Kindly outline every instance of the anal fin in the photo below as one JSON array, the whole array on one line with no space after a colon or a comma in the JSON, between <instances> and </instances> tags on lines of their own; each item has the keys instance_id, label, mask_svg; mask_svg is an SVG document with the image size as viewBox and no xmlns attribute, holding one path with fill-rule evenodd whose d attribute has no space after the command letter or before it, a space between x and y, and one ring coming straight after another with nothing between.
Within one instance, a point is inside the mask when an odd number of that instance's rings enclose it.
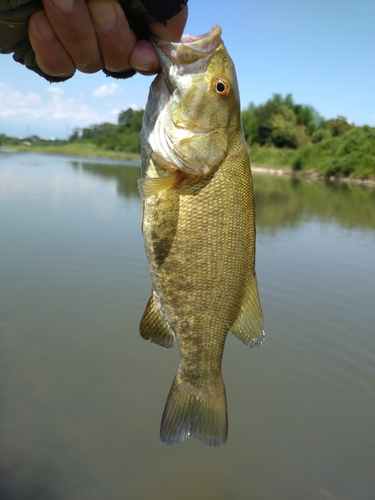
<instances>
[{"instance_id":1,"label":"anal fin","mask_svg":"<svg viewBox=\"0 0 375 500\"><path fill-rule=\"evenodd\" d=\"M255 273L251 278L250 282L247 288L243 302L241 306L240 313L230 329L233 334L243 342L253 347L262 345L265 337L265 333L263 329L263 315L260 303L257 281Z\"/></svg>"},{"instance_id":2,"label":"anal fin","mask_svg":"<svg viewBox=\"0 0 375 500\"><path fill-rule=\"evenodd\" d=\"M140 324L140 333L143 338L166 348L169 348L173 346L175 339L175 335L164 317L158 302L155 292L153 292L148 302Z\"/></svg>"}]
</instances>

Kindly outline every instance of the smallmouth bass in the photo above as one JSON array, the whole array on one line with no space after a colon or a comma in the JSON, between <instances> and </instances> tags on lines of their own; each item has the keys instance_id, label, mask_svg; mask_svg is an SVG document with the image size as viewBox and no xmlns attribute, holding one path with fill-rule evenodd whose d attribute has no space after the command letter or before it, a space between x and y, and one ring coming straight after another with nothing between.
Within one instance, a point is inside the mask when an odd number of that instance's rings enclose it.
<instances>
[{"instance_id":1,"label":"smallmouth bass","mask_svg":"<svg viewBox=\"0 0 375 500\"><path fill-rule=\"evenodd\" d=\"M247 345L261 345L264 339L263 322L255 271L255 233L253 187L247 149L242 130L239 94L234 66L221 39L221 28L215 25L208 34L196 37L185 34L178 43L166 42L154 36L153 42L158 54L162 70L153 81L145 111L141 133L142 177L139 181L139 190L143 199L142 230L152 283L152 293L141 320L140 331L142 337L166 348L172 347L177 337L180 350L180 364L169 394L162 419L160 437L163 442L172 445L192 436L209 445L217 446L226 442L228 429L226 394L220 369L226 337L230 331Z\"/></svg>"}]
</instances>

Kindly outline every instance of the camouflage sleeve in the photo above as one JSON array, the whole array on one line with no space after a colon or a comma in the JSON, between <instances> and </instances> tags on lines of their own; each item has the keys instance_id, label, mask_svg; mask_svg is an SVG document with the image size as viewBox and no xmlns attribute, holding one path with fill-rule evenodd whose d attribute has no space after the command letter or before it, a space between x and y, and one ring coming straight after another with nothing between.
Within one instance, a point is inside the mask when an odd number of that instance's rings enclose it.
<instances>
[{"instance_id":1,"label":"camouflage sleeve","mask_svg":"<svg viewBox=\"0 0 375 500\"><path fill-rule=\"evenodd\" d=\"M0 53L5 54L13 53L14 60L24 65L46 79L50 82L59 82L64 81L68 78L55 77L47 75L40 70L36 63L35 54L30 44L28 37L28 21L31 15L35 10L43 8L42 0L0 0ZM130 26L136 35L138 39L143 39L148 38L148 32L147 23L152 22L158 22L165 23L180 11L187 4L188 0L118 0L126 15ZM134 75L134 71L122 73L115 73L105 70L105 73L116 78L127 78Z\"/></svg>"}]
</instances>

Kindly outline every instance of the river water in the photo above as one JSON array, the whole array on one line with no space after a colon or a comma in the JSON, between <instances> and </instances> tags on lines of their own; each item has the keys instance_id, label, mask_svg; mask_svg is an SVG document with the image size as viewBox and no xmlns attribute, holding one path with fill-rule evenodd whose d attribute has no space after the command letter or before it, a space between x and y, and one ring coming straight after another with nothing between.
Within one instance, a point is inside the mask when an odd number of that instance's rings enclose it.
<instances>
[{"instance_id":1,"label":"river water","mask_svg":"<svg viewBox=\"0 0 375 500\"><path fill-rule=\"evenodd\" d=\"M143 340L138 333L138 325L151 289L140 230L141 202L136 189L139 169L123 163L51 156L0 153L0 500L176 500L375 500L375 190L356 186L305 182L267 175L254 175L257 213L257 270L267 338L262 349L251 349L229 335L222 362L229 407L229 437L226 446L210 448L193 439L171 448L159 442L158 432L165 401L178 364L178 346L168 351Z\"/></svg>"}]
</instances>

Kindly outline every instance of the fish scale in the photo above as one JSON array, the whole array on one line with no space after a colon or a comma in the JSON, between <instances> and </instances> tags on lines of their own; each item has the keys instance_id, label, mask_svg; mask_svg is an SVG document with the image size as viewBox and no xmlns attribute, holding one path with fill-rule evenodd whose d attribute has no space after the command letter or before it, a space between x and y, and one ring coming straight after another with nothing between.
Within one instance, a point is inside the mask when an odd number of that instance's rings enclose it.
<instances>
[{"instance_id":1,"label":"fish scale","mask_svg":"<svg viewBox=\"0 0 375 500\"><path fill-rule=\"evenodd\" d=\"M169 394L162 419L160 435L162 442L176 444L189 437L194 437L209 445L217 446L226 442L228 429L226 399L221 367L226 338L229 330L248 345L261 345L264 337L262 312L259 300L255 270L255 231L253 189L248 154L242 131L238 90L234 67L221 39L221 29L216 26L207 34L200 37L185 36L180 43L166 42L157 38L153 40L163 71L152 84L145 112L141 136L142 154L142 178L138 185L143 199L142 230L153 289L141 322L140 332L143 337L165 347L171 347L177 337L180 351L180 364ZM214 85L220 78L220 86Z\"/></svg>"}]
</instances>

